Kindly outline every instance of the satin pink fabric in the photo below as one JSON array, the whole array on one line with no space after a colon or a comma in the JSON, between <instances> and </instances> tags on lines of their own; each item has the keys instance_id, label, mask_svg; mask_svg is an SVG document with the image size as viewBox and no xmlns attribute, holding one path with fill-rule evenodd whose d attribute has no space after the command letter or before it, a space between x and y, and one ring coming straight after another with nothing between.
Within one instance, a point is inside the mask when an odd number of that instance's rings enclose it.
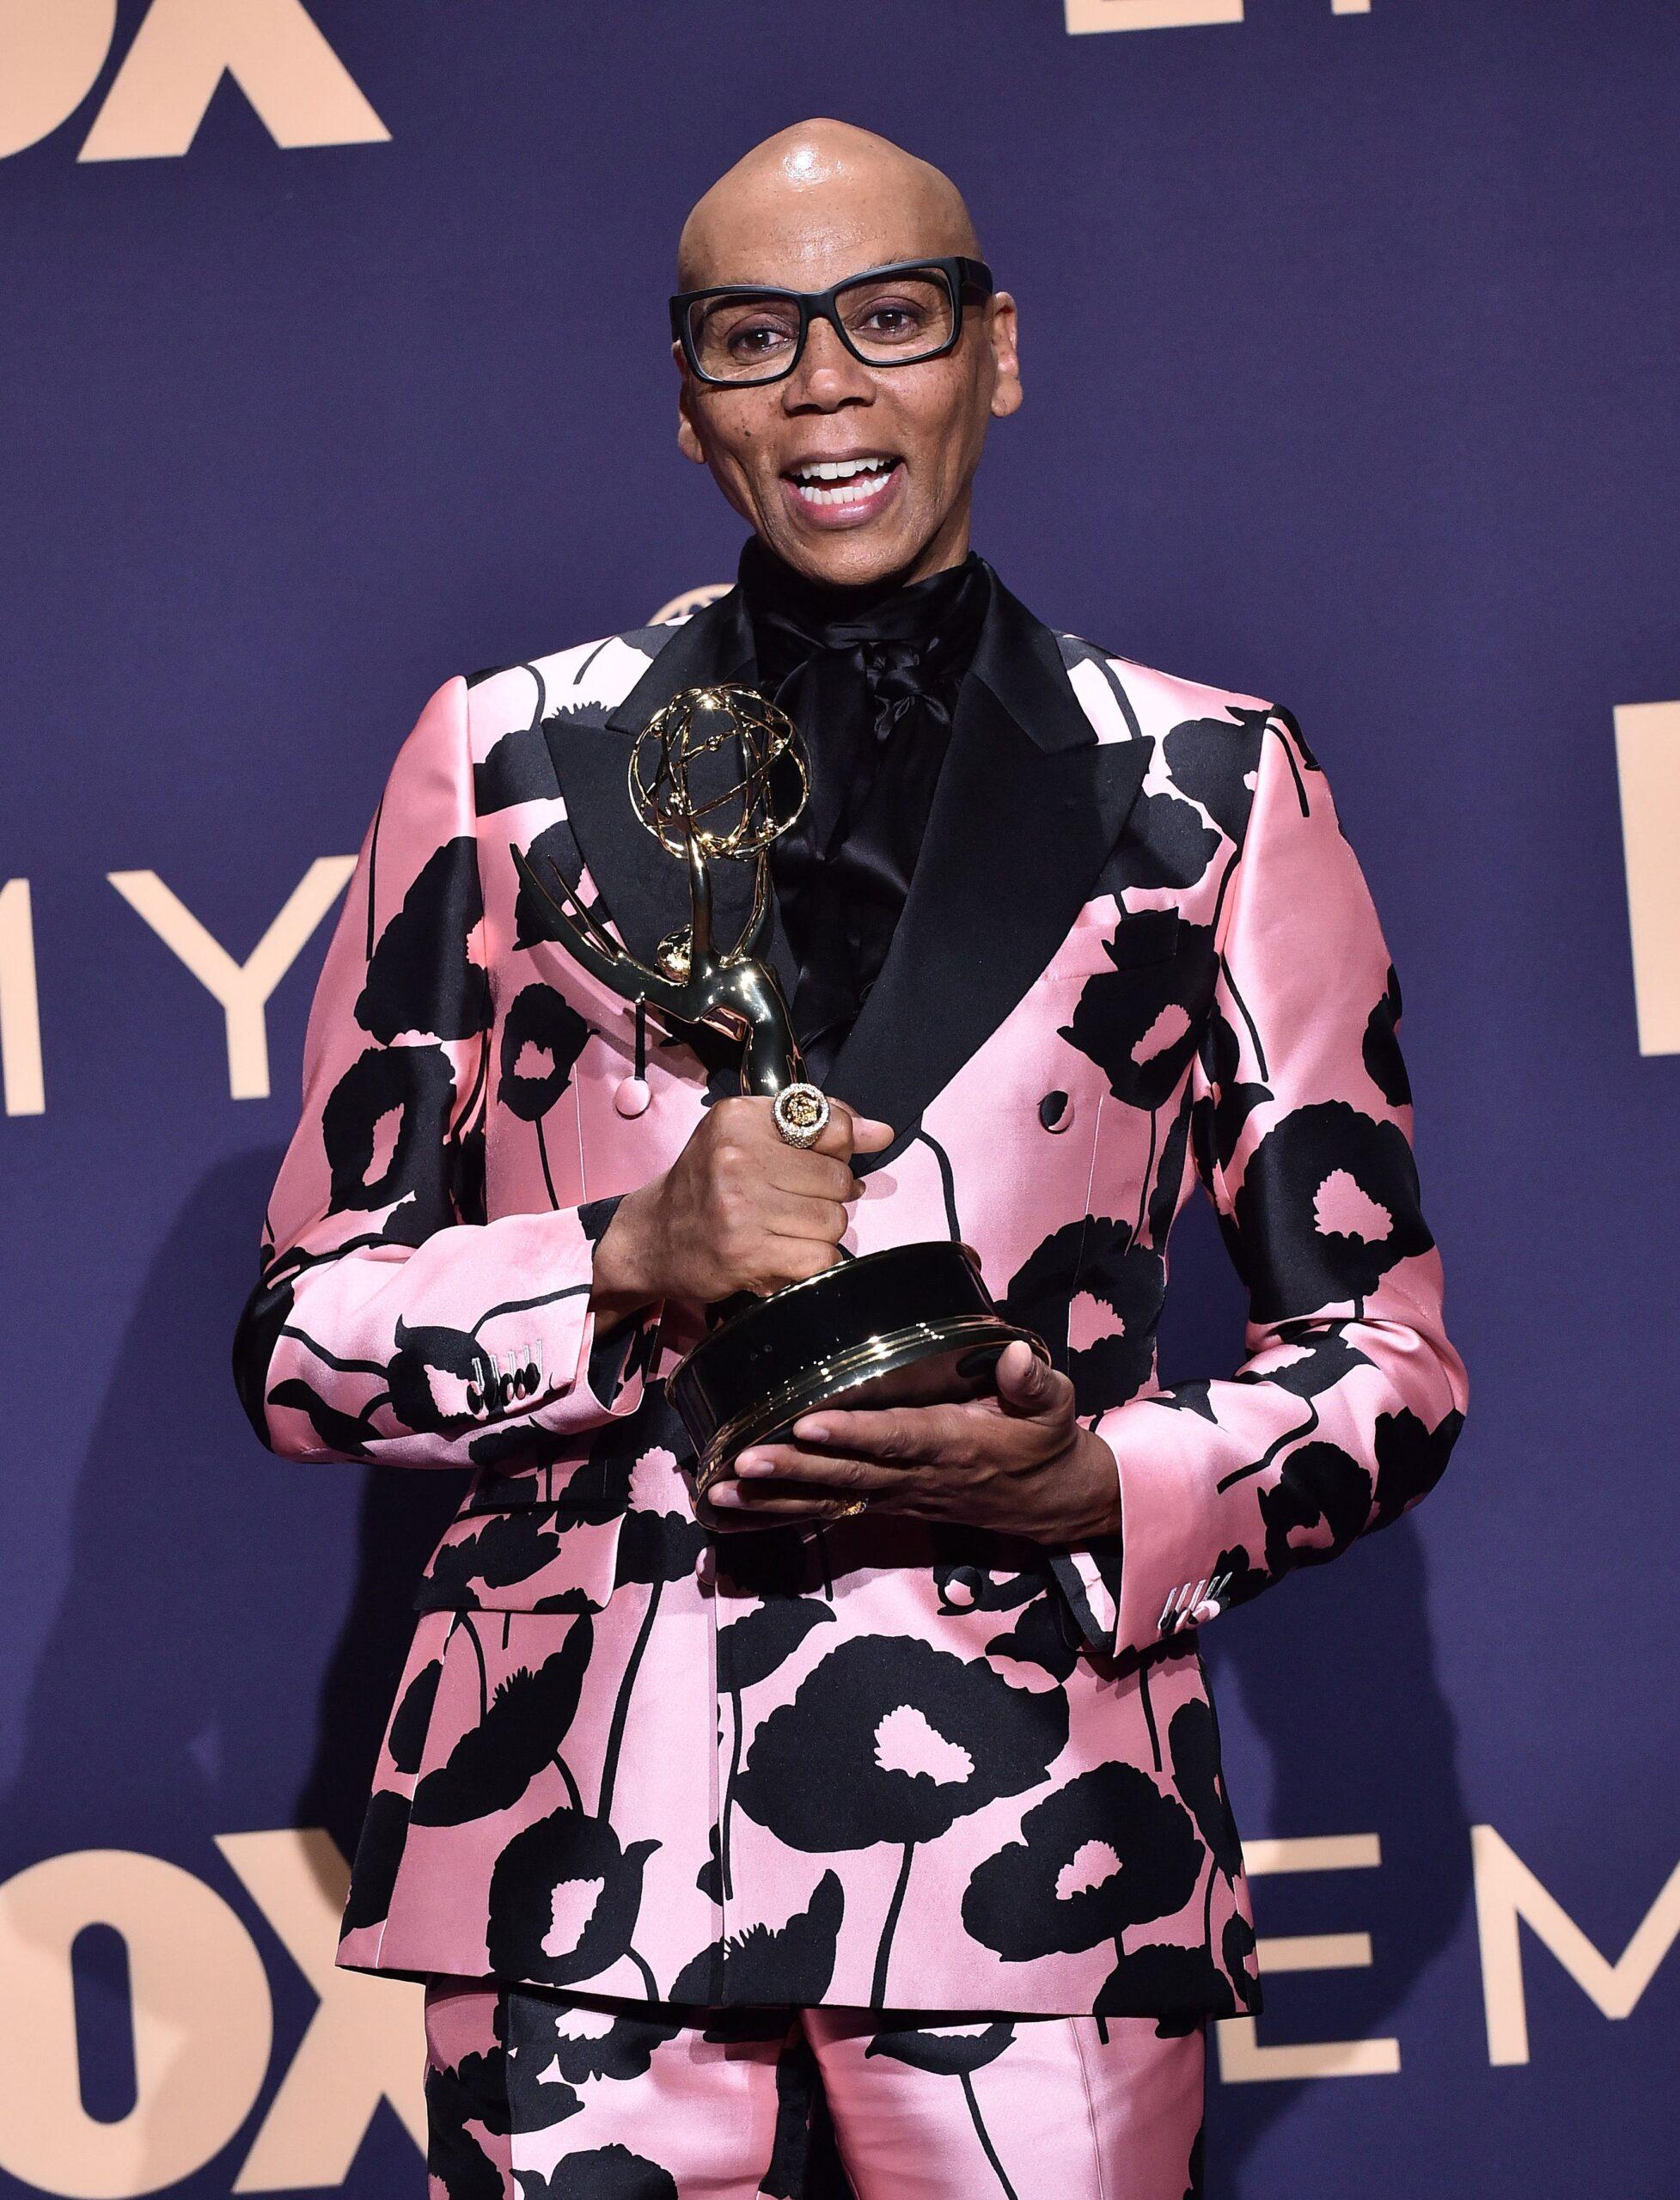
<instances>
[{"instance_id":1,"label":"satin pink fabric","mask_svg":"<svg viewBox=\"0 0 1680 2200\"><path fill-rule=\"evenodd\" d=\"M1097 744L1141 743L1142 785L1118 846L1047 961L924 1110L918 1136L867 1179L846 1242L857 1252L959 1231L996 1292L1066 1335L1070 1368L1115 1460L1124 1524L1119 1543L1048 1554L1021 1540L868 1513L776 1560L696 1530L657 1383L692 1332L666 1307L601 1351L587 1300L598 1207L666 1168L700 1121L706 1076L680 1036L653 1033L643 1112L620 1109L636 1060L633 1012L522 920L511 845L577 860L553 764L638 682L663 636L613 637L434 694L395 761L331 940L308 1030L302 1115L268 1207L257 1416L272 1449L292 1458L472 1471L459 1511L426 1567L414 1635L379 1759L338 1959L366 1971L484 1976L632 1996L1091 2014L1228 2014L1260 2006L1249 1903L1196 1640L1202 1625L1414 1504L1439 1476L1466 1399L1463 1366L1443 1329L1441 1261L1414 1204L1410 1098L1393 1040L1399 999L1380 926L1322 771L1286 712L1060 639L1068 683ZM1152 1345L1173 1220L1200 1176L1251 1283L1246 1359L1230 1376L1162 1391Z\"/></svg>"},{"instance_id":2,"label":"satin pink fabric","mask_svg":"<svg viewBox=\"0 0 1680 2200\"><path fill-rule=\"evenodd\" d=\"M858 2200L1193 2200L1200 2191L1205 2033L1162 2038L1150 2020L1076 2017L944 2020L834 2007L767 2012L749 2029L721 2011L657 2031L638 2021L636 2004L593 2008L542 1992L439 1978L426 1991L427 2094L431 2122L431 2200L481 2200L498 2172L507 2200L546 2200L562 2194L632 2194L652 2200L759 2200L761 2194L839 2192L829 2145ZM814 2072L823 2098L813 2118L809 2078Z\"/></svg>"}]
</instances>

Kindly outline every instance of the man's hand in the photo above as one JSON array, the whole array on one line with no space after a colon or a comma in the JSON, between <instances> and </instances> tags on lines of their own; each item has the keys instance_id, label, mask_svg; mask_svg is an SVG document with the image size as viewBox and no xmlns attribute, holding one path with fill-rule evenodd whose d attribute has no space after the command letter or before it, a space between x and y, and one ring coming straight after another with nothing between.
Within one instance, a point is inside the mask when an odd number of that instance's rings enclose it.
<instances>
[{"instance_id":1,"label":"man's hand","mask_svg":"<svg viewBox=\"0 0 1680 2200\"><path fill-rule=\"evenodd\" d=\"M996 1366L997 1395L969 1402L913 1408L816 1411L793 1424L793 1443L754 1446L736 1461L736 1479L714 1484L705 1502L718 1526L748 1527L833 1517L836 1500L866 1494L871 1510L984 1526L1058 1547L1119 1530L1121 1510L1115 1459L1105 1442L1075 1420L1073 1384L1018 1341L1005 1348Z\"/></svg>"},{"instance_id":2,"label":"man's hand","mask_svg":"<svg viewBox=\"0 0 1680 2200\"><path fill-rule=\"evenodd\" d=\"M761 1295L820 1273L842 1258L836 1248L848 1225L847 1206L864 1189L849 1165L853 1152L882 1151L890 1142L893 1130L832 1100L829 1121L810 1149L790 1146L775 1129L770 1099L743 1096L712 1104L671 1169L623 1199L596 1250L591 1299L601 1329L640 1307L669 1297L704 1306L743 1290Z\"/></svg>"}]
</instances>

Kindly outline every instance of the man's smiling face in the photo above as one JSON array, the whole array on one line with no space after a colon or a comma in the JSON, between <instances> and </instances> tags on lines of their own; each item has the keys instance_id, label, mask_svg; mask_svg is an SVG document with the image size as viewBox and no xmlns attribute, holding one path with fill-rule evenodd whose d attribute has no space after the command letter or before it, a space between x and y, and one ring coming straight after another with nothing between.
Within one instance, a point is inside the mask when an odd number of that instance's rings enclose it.
<instances>
[{"instance_id":1,"label":"man's smiling face","mask_svg":"<svg viewBox=\"0 0 1680 2200\"><path fill-rule=\"evenodd\" d=\"M790 376L761 387L733 389L699 382L673 345L682 374L678 443L687 456L708 466L727 498L774 552L811 580L858 586L892 576L908 582L960 560L968 549L972 490L989 419L1015 412L1021 400L1012 299L1000 292L983 303L968 302L960 341L945 356L903 366L872 367L854 358L828 323L813 320L803 355ZM678 249L680 288L742 282L816 291L867 269L925 255L979 254L967 210L947 178L886 141L836 121L797 125L754 149L704 196L689 217Z\"/></svg>"}]
</instances>

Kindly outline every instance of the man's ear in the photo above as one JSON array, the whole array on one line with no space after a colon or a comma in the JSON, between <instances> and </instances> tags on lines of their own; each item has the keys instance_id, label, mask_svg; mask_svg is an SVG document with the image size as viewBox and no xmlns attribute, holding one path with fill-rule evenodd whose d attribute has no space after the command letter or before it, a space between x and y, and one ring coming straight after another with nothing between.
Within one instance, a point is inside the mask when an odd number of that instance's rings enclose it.
<instances>
[{"instance_id":1,"label":"man's ear","mask_svg":"<svg viewBox=\"0 0 1680 2200\"><path fill-rule=\"evenodd\" d=\"M679 418L677 434L678 447L682 455L695 463L705 465L705 455L693 417L692 406L693 384L680 344L674 342L671 349L682 376L678 403Z\"/></svg>"},{"instance_id":2,"label":"man's ear","mask_svg":"<svg viewBox=\"0 0 1680 2200\"><path fill-rule=\"evenodd\" d=\"M1017 351L1017 326L1016 302L1008 292L997 292L990 302L992 309L987 333L993 353L996 379L989 408L993 417L1005 418L1019 409L1023 399Z\"/></svg>"}]
</instances>

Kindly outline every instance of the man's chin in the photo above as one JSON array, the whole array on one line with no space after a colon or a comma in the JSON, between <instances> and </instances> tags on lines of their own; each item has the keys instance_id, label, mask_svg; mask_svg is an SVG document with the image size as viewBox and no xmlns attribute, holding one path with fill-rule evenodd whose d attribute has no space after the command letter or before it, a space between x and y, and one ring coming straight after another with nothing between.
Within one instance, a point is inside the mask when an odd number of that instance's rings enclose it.
<instances>
[{"instance_id":1,"label":"man's chin","mask_svg":"<svg viewBox=\"0 0 1680 2200\"><path fill-rule=\"evenodd\" d=\"M913 561L922 545L901 523L889 526L883 523L852 529L841 533L778 526L774 530L761 526L760 536L783 561L808 579L821 585L863 587L889 578Z\"/></svg>"}]
</instances>

